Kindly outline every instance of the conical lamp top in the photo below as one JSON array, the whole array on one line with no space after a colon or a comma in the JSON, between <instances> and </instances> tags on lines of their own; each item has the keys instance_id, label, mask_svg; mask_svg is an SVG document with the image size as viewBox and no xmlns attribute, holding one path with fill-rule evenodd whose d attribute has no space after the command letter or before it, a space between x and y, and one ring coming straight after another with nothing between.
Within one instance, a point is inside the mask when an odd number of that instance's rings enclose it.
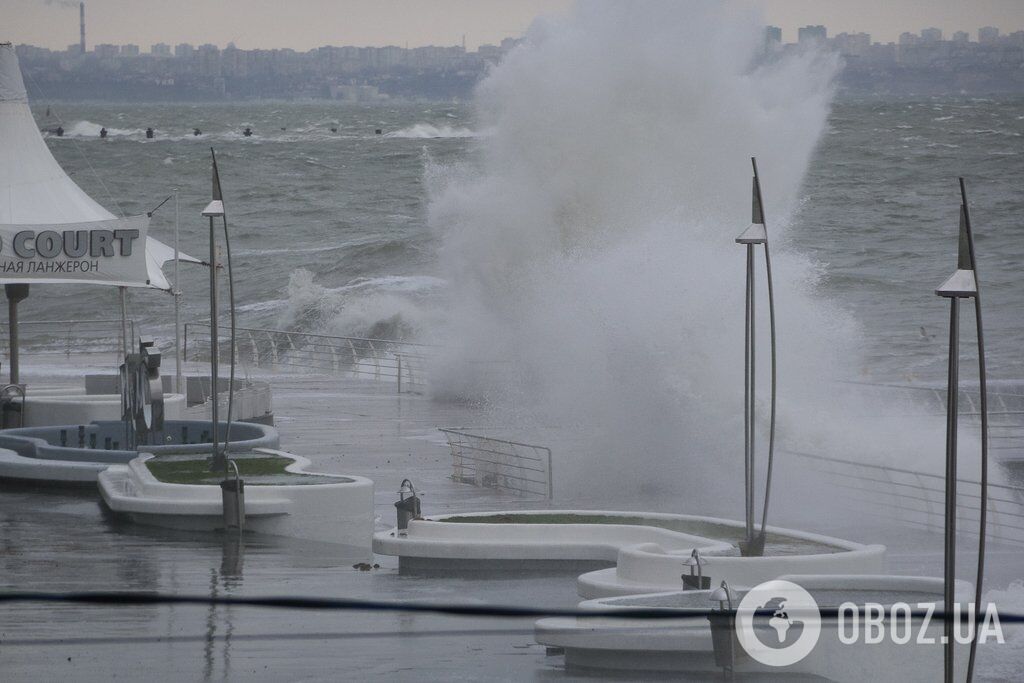
<instances>
[{"instance_id":1,"label":"conical lamp top","mask_svg":"<svg viewBox=\"0 0 1024 683\"><path fill-rule=\"evenodd\" d=\"M937 296L949 298L959 298L976 296L978 291L975 269L970 222L965 196L960 208L957 269L936 291Z\"/></svg>"}]
</instances>

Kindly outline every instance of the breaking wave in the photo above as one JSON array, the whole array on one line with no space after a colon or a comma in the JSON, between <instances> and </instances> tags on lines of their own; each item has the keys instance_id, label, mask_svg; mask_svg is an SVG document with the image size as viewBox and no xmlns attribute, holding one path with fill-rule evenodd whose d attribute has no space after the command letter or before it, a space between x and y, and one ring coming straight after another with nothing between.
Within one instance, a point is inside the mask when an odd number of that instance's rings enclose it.
<instances>
[{"instance_id":1,"label":"breaking wave","mask_svg":"<svg viewBox=\"0 0 1024 683\"><path fill-rule=\"evenodd\" d=\"M99 138L104 125L85 120L81 120L68 125L65 129L64 136L78 138ZM106 127L108 137L123 137L140 136L144 137L145 133L144 129L127 129L108 126Z\"/></svg>"},{"instance_id":2,"label":"breaking wave","mask_svg":"<svg viewBox=\"0 0 1024 683\"><path fill-rule=\"evenodd\" d=\"M423 337L426 330L439 323L441 309L437 304L446 286L445 281L429 276L390 276L371 278L356 278L340 288L327 288L315 282L313 273L304 269L297 269L290 275L285 298L276 302L278 311L277 326L281 328L335 335L378 339L413 340Z\"/></svg>"},{"instance_id":3,"label":"breaking wave","mask_svg":"<svg viewBox=\"0 0 1024 683\"><path fill-rule=\"evenodd\" d=\"M472 130L462 127L440 126L424 123L419 123L412 126L396 131L385 134L385 137L394 138L428 139L433 138L471 138L476 137L479 135Z\"/></svg>"}]
</instances>

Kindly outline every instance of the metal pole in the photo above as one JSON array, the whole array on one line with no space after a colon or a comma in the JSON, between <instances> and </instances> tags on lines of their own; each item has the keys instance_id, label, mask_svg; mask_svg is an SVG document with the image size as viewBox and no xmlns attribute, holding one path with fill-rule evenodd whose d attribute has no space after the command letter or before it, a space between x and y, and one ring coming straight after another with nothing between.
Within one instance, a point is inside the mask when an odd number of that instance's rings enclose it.
<instances>
[{"instance_id":1,"label":"metal pole","mask_svg":"<svg viewBox=\"0 0 1024 683\"><path fill-rule=\"evenodd\" d=\"M121 350L122 359L127 356L127 352L129 347L129 336L127 324L127 288L123 286L119 287L121 322L122 331Z\"/></svg>"},{"instance_id":2,"label":"metal pole","mask_svg":"<svg viewBox=\"0 0 1024 683\"><path fill-rule=\"evenodd\" d=\"M951 298L948 372L947 385L947 408L945 517L944 560L944 610L945 614L944 631L944 683L953 683L954 675L954 623L952 619L955 595L956 555L957 453L958 379L959 298Z\"/></svg>"},{"instance_id":3,"label":"metal pole","mask_svg":"<svg viewBox=\"0 0 1024 683\"><path fill-rule=\"evenodd\" d=\"M765 213L756 158L751 157L757 201L761 222L765 227L764 253L765 261L770 330L770 403L768 452L766 478L760 534L762 547L766 531L773 473L776 424L777 386L777 360L776 327L773 280L770 253L767 235Z\"/></svg>"},{"instance_id":4,"label":"metal pole","mask_svg":"<svg viewBox=\"0 0 1024 683\"><path fill-rule=\"evenodd\" d=\"M5 291L8 301L9 323L9 379L11 384L18 384L20 379L19 358L19 337L18 314L18 303L28 297L29 289L29 284L5 284Z\"/></svg>"},{"instance_id":5,"label":"metal pole","mask_svg":"<svg viewBox=\"0 0 1024 683\"><path fill-rule=\"evenodd\" d=\"M972 682L976 657L978 630L978 618L981 608L985 568L987 515L988 501L988 417L987 378L980 287L978 283L974 243L965 180L961 176L959 180L962 202L962 216L972 270L975 274L975 294L974 298L976 322L978 357L981 425L980 500L978 555L976 573L974 619L974 627L969 655L967 675L968 683Z\"/></svg>"},{"instance_id":6,"label":"metal pole","mask_svg":"<svg viewBox=\"0 0 1024 683\"><path fill-rule=\"evenodd\" d=\"M182 345L180 315L180 300L181 296L179 274L179 263L180 259L179 244L179 191L175 188L175 221L174 244L174 315L175 337L175 393L183 393Z\"/></svg>"},{"instance_id":7,"label":"metal pole","mask_svg":"<svg viewBox=\"0 0 1024 683\"><path fill-rule=\"evenodd\" d=\"M17 312L18 304L17 300L8 296L9 330L9 382L16 385L19 381L19 345L18 338L19 334Z\"/></svg>"},{"instance_id":8,"label":"metal pole","mask_svg":"<svg viewBox=\"0 0 1024 683\"><path fill-rule=\"evenodd\" d=\"M754 534L754 504L755 450L756 352L755 309L754 244L747 244L747 274L748 300L747 313L748 317L746 338L748 347L748 374L746 404L748 429L747 434L746 494L746 521L747 541L753 540Z\"/></svg>"},{"instance_id":9,"label":"metal pole","mask_svg":"<svg viewBox=\"0 0 1024 683\"><path fill-rule=\"evenodd\" d=\"M210 300L211 330L210 336L211 342L211 359L210 363L211 375L211 394L212 450L213 462L215 466L220 462L220 456L218 432L218 399L219 357L218 309L217 274L217 257L214 222L214 218L210 215L209 222Z\"/></svg>"}]
</instances>

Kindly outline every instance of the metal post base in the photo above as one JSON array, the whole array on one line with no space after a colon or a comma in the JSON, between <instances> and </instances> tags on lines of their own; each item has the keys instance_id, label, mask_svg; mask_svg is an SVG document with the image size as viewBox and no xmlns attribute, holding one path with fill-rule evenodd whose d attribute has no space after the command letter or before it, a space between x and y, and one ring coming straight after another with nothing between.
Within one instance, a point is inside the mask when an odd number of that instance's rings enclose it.
<instances>
[{"instance_id":1,"label":"metal post base","mask_svg":"<svg viewBox=\"0 0 1024 683\"><path fill-rule=\"evenodd\" d=\"M738 542L738 546L742 557L759 557L764 555L764 550L766 539L766 534L761 533L742 541Z\"/></svg>"}]
</instances>

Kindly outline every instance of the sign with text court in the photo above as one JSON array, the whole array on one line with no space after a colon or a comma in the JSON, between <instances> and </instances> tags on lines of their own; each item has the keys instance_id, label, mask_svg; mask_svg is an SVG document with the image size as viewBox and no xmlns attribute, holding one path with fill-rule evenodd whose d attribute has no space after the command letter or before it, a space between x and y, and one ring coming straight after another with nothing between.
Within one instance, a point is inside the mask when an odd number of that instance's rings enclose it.
<instances>
[{"instance_id":1,"label":"sign with text court","mask_svg":"<svg viewBox=\"0 0 1024 683\"><path fill-rule=\"evenodd\" d=\"M142 287L149 286L146 251L149 216L142 215L124 218L81 223L25 225L0 225L0 284L25 283L86 283L111 286Z\"/></svg>"}]
</instances>

